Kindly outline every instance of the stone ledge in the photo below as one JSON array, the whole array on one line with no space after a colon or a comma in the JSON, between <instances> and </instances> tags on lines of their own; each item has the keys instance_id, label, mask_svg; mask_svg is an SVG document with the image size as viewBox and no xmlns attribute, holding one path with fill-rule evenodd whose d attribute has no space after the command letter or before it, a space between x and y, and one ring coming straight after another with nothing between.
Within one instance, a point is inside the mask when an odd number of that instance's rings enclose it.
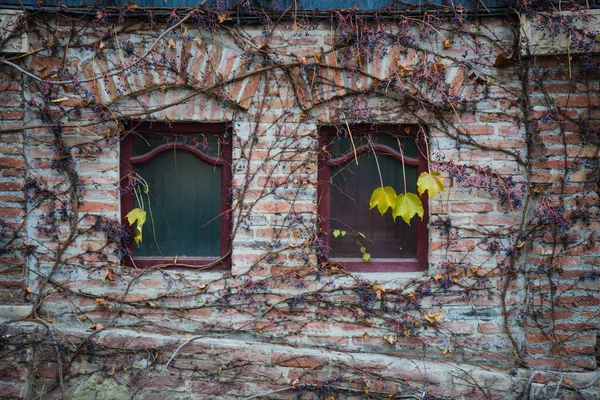
<instances>
[{"instance_id":1,"label":"stone ledge","mask_svg":"<svg viewBox=\"0 0 600 400\"><path fill-rule=\"evenodd\" d=\"M3 42L7 37L25 16L25 12L14 10L0 10L0 42ZM28 33L22 33L12 38L8 39L0 49L0 54L19 54L28 52L29 48Z\"/></svg>"},{"instance_id":2,"label":"stone ledge","mask_svg":"<svg viewBox=\"0 0 600 400\"><path fill-rule=\"evenodd\" d=\"M12 305L0 305L0 322L5 322L3 321L18 319L27 317L31 313L32 309L32 305L26 304L18 304Z\"/></svg>"},{"instance_id":3,"label":"stone ledge","mask_svg":"<svg viewBox=\"0 0 600 400\"><path fill-rule=\"evenodd\" d=\"M521 34L520 49L522 55L534 55L538 56L547 55L556 55L579 54L587 51L579 49L573 45L576 41L568 32L561 32L557 28L557 33L551 31L548 27L550 21L555 25L560 25L560 20L572 20L573 27L581 31L590 32L600 30L600 9L593 9L584 11L570 12L555 12L551 14L543 13L539 13L535 17L525 16L521 16ZM597 37L593 39L589 38L586 40L595 40L592 46L594 51L600 51L600 38Z\"/></svg>"}]
</instances>

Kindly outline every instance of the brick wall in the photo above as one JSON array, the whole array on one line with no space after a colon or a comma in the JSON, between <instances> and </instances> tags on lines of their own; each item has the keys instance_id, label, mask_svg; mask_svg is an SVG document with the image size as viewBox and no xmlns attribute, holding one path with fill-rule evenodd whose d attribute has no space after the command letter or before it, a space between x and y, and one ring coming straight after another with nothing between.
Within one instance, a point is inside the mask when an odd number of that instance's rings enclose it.
<instances>
[{"instance_id":1,"label":"brick wall","mask_svg":"<svg viewBox=\"0 0 600 400\"><path fill-rule=\"evenodd\" d=\"M3 253L0 257L0 297L3 303L19 303L24 301L25 291L24 259L19 251L13 253L22 246L24 237L25 210L24 199L25 177L24 138L22 129L24 120L24 104L23 83L21 74L13 70L2 68L0 72L0 128L3 132L0 142L0 165L1 169L0 184L0 212L2 223L0 237L2 241ZM16 235L11 234L16 231Z\"/></svg>"},{"instance_id":2,"label":"brick wall","mask_svg":"<svg viewBox=\"0 0 600 400\"><path fill-rule=\"evenodd\" d=\"M484 24L494 37L457 36L449 47L411 27L422 48L399 45L373 49L373 58L355 59L332 47L332 26L321 25L300 35L281 28L266 43L259 26L245 25L243 34L259 47L276 51L289 68L271 68L224 31L212 35L190 27L186 35L173 35L153 48L148 63L115 76L106 72L130 64L134 58L110 43L102 29L86 38L88 46L70 48L65 56L43 51L23 58L22 67L39 76L73 73L83 85L59 85L50 93L45 82L15 74L14 68L2 67L0 159L2 166L0 211L6 224L23 228L16 245L3 255L0 285L3 303L27 301L46 322L31 326L12 323L3 336L20 372L0 378L1 397L61 398L60 379L77 399L106 391L121 399L134 393L141 398L242 398L273 391L270 398L341 395L357 399L367 391L386 393L406 391L461 397L486 393L493 398L515 398L525 391L541 397L565 376L541 370L568 371L573 386L591 382L596 364L594 349L598 324L596 217L597 187L598 77L585 66L559 57L522 60L518 66L493 67L499 55L513 46L515 21L489 17ZM98 219L120 221L119 142L121 131L115 117L157 121L232 122L234 234L231 271L140 270L119 265L105 230L90 229ZM444 173L446 190L430 200L429 268L423 273L383 273L347 276L317 267L316 251L308 239L317 234L317 132L320 125L343 125L349 121L420 125L428 127L432 163ZM517 237L518 229L550 216L582 214L565 232L535 230L527 237ZM76 213L77 227L48 221L50 212L73 204L69 195L75 172L81 197ZM441 61L443 76L435 86L398 78L399 69L414 71ZM143 53L151 45L142 25L118 38ZM57 137L72 150L65 173L55 166ZM33 49L44 46L46 38L37 31L30 38ZM305 64L324 48L319 70ZM338 66L341 60L367 72L361 75ZM24 239L34 246L26 261L21 257ZM50 201L35 202L49 191L63 193ZM327 296L295 301L320 290ZM387 95L391 83L408 87ZM429 323L427 314L439 314L439 323ZM382 302L374 299L377 288L384 288ZM477 26L468 22L462 29L474 33ZM410 334L392 327L410 324ZM47 284L41 304L36 291ZM24 335L34 340L20 348ZM72 243L64 244L73 231L77 233ZM367 319L362 308L376 310ZM161 373L172 354L175 360ZM42 278L52 273L50 284Z\"/></svg>"}]
</instances>

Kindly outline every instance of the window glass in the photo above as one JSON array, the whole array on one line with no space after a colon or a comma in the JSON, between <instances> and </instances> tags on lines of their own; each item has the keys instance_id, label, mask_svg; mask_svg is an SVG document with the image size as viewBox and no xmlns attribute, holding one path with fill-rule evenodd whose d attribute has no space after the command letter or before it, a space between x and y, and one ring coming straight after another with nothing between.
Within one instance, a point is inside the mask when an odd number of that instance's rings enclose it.
<instances>
[{"instance_id":1,"label":"window glass","mask_svg":"<svg viewBox=\"0 0 600 400\"><path fill-rule=\"evenodd\" d=\"M404 186L404 176L401 162L388 155L378 154L379 170L373 152L358 157L358 166L354 160L345 165L330 168L330 228L347 231L346 237L330 238L330 258L361 258L360 246L364 246L373 258L416 258L416 225L414 220L409 227L399 216L394 223L390 210L382 216L376 209L369 210L369 202L372 191L380 186L379 169L385 186L391 186L400 192ZM405 165L407 191L416 192L417 167ZM361 237L358 232L362 233L366 238Z\"/></svg>"},{"instance_id":2,"label":"window glass","mask_svg":"<svg viewBox=\"0 0 600 400\"><path fill-rule=\"evenodd\" d=\"M144 179L149 187L149 196L142 195L147 215L147 220L143 227L143 242L133 250L136 256L186 257L218 257L220 253L221 221L221 169L205 163L190 153L179 150L174 150L161 154L147 162L135 167L134 171ZM140 207L137 197L133 207Z\"/></svg>"}]
</instances>

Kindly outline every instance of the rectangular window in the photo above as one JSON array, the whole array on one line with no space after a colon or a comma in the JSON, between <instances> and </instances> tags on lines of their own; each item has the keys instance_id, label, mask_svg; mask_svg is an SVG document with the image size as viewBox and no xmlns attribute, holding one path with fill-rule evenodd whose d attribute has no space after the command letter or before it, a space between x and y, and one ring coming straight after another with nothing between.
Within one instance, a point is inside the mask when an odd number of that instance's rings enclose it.
<instances>
[{"instance_id":1,"label":"rectangular window","mask_svg":"<svg viewBox=\"0 0 600 400\"><path fill-rule=\"evenodd\" d=\"M425 210L423 220L416 216L407 225L399 216L395 222L389 210L383 216L375 209L369 210L369 203L372 192L381 185L390 186L398 193L404 193L404 181L406 177L406 192L417 193L417 179L420 173L427 171L426 145L417 139L418 127L386 125L350 125L350 132L342 127L322 127L319 132L321 152L319 156L318 187L318 204L321 223L319 229L324 247L322 259L340 263L350 271L374 272L413 271L425 270L427 266L428 238L427 224L428 220L428 194L420 196ZM370 255L369 263L363 258L364 252Z\"/></svg>"},{"instance_id":2,"label":"rectangular window","mask_svg":"<svg viewBox=\"0 0 600 400\"><path fill-rule=\"evenodd\" d=\"M225 124L159 123L132 123L127 127L130 131L121 143L121 186L123 223L129 226L126 216L132 209L141 208L146 214L146 220L142 227L142 240L137 245L132 238L130 248L132 256L127 262L138 267L170 264L211 267L225 266L231 246L231 209L230 198L231 176L231 138Z\"/></svg>"}]
</instances>

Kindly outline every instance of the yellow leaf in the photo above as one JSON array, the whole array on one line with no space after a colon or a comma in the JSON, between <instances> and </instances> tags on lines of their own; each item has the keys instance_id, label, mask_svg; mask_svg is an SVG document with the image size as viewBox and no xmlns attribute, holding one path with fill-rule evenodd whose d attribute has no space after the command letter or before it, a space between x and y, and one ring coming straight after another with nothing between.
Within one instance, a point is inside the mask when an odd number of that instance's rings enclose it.
<instances>
[{"instance_id":1,"label":"yellow leaf","mask_svg":"<svg viewBox=\"0 0 600 400\"><path fill-rule=\"evenodd\" d=\"M226 21L232 21L232 20L228 13L223 13L218 15L218 19L219 23L224 23Z\"/></svg>"},{"instance_id":2,"label":"yellow leaf","mask_svg":"<svg viewBox=\"0 0 600 400\"><path fill-rule=\"evenodd\" d=\"M434 324L439 323L441 317L440 313L435 313L427 312L429 313L425 313L424 317L429 323Z\"/></svg>"},{"instance_id":3,"label":"yellow leaf","mask_svg":"<svg viewBox=\"0 0 600 400\"><path fill-rule=\"evenodd\" d=\"M384 215L388 208L393 208L397 196L395 190L389 186L383 187L385 188L380 187L376 188L373 192L369 204L372 210L376 205L381 215Z\"/></svg>"},{"instance_id":4,"label":"yellow leaf","mask_svg":"<svg viewBox=\"0 0 600 400\"><path fill-rule=\"evenodd\" d=\"M168 42L168 49L170 50L175 48L176 46L176 44L174 40L172 39L171 38Z\"/></svg>"},{"instance_id":5,"label":"yellow leaf","mask_svg":"<svg viewBox=\"0 0 600 400\"><path fill-rule=\"evenodd\" d=\"M404 221L410 226L410 221L417 213L422 219L424 212L423 206L421 201L417 195L413 193L408 193L406 194L399 194L396 199L392 215L395 221L398 216L401 216Z\"/></svg>"},{"instance_id":6,"label":"yellow leaf","mask_svg":"<svg viewBox=\"0 0 600 400\"><path fill-rule=\"evenodd\" d=\"M446 347L443 353L444 356L448 356L452 354L452 349L451 351L450 347Z\"/></svg>"},{"instance_id":7,"label":"yellow leaf","mask_svg":"<svg viewBox=\"0 0 600 400\"><path fill-rule=\"evenodd\" d=\"M455 283L458 283L460 280L462 276L462 274L454 274L450 276L451 280Z\"/></svg>"},{"instance_id":8,"label":"yellow leaf","mask_svg":"<svg viewBox=\"0 0 600 400\"><path fill-rule=\"evenodd\" d=\"M371 336L366 332L363 333L363 338L366 340Z\"/></svg>"},{"instance_id":9,"label":"yellow leaf","mask_svg":"<svg viewBox=\"0 0 600 400\"><path fill-rule=\"evenodd\" d=\"M372 287L373 290L376 294L376 298L379 300L381 300L382 293L385 292L385 289L383 285L379 284L373 284Z\"/></svg>"},{"instance_id":10,"label":"yellow leaf","mask_svg":"<svg viewBox=\"0 0 600 400\"><path fill-rule=\"evenodd\" d=\"M107 306L107 304L106 300L102 298L99 298L95 300L96 305L101 308L103 308Z\"/></svg>"},{"instance_id":11,"label":"yellow leaf","mask_svg":"<svg viewBox=\"0 0 600 400\"><path fill-rule=\"evenodd\" d=\"M130 225L136 223L136 227L134 233L134 239L135 243L139 245L142 240L142 227L146 220L146 212L139 208L135 208L128 213L126 217Z\"/></svg>"},{"instance_id":12,"label":"yellow leaf","mask_svg":"<svg viewBox=\"0 0 600 400\"><path fill-rule=\"evenodd\" d=\"M439 273L437 274L432 278L436 281L436 282L440 280L442 277L443 276Z\"/></svg>"},{"instance_id":13,"label":"yellow leaf","mask_svg":"<svg viewBox=\"0 0 600 400\"><path fill-rule=\"evenodd\" d=\"M427 190L430 198L434 196L438 191L444 191L445 187L443 183L443 177L439 172L435 171L431 171L431 173L425 172L421 173L417 181L417 185L419 194L421 195Z\"/></svg>"}]
</instances>

